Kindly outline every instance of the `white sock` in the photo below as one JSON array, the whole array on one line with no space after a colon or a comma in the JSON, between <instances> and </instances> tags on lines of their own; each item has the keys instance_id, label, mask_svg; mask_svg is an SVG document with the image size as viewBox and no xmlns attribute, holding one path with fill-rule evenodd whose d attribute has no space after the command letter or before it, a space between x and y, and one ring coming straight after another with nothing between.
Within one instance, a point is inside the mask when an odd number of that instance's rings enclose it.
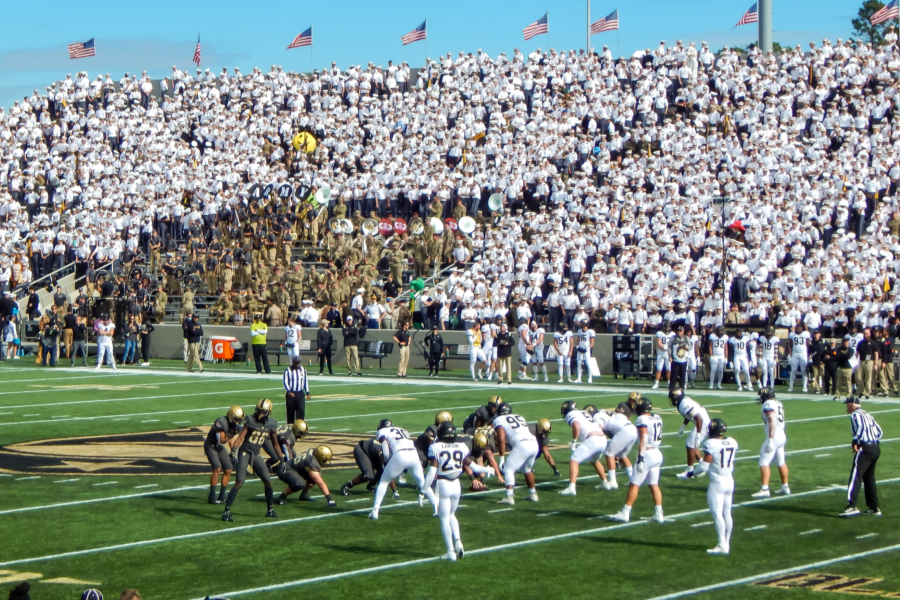
<instances>
[{"instance_id":1,"label":"white sock","mask_svg":"<svg viewBox=\"0 0 900 600\"><path fill-rule=\"evenodd\" d=\"M765 485L761 486L761 488L762 491L767 491L769 490L769 486L768 485Z\"/></svg>"},{"instance_id":2,"label":"white sock","mask_svg":"<svg viewBox=\"0 0 900 600\"><path fill-rule=\"evenodd\" d=\"M655 505L655 514L660 516L663 515L663 509L662 505Z\"/></svg>"},{"instance_id":3,"label":"white sock","mask_svg":"<svg viewBox=\"0 0 900 600\"><path fill-rule=\"evenodd\" d=\"M632 506L624 505L621 511L625 516L630 516L632 510Z\"/></svg>"},{"instance_id":4,"label":"white sock","mask_svg":"<svg viewBox=\"0 0 900 600\"><path fill-rule=\"evenodd\" d=\"M607 479L610 484L616 483L616 476L615 469L612 469L607 472Z\"/></svg>"}]
</instances>

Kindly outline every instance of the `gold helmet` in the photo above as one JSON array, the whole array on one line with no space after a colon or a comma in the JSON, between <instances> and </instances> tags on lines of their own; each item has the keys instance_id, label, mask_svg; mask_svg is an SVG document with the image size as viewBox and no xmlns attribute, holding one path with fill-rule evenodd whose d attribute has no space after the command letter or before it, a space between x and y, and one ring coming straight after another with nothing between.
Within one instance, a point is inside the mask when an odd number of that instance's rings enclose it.
<instances>
[{"instance_id":1,"label":"gold helmet","mask_svg":"<svg viewBox=\"0 0 900 600\"><path fill-rule=\"evenodd\" d=\"M323 465L329 461L333 458L333 453L329 446L321 445L316 447L313 453L314 457Z\"/></svg>"},{"instance_id":2,"label":"gold helmet","mask_svg":"<svg viewBox=\"0 0 900 600\"><path fill-rule=\"evenodd\" d=\"M270 415L273 408L272 402L268 398L263 398L257 402L254 416L257 418L261 418L265 419Z\"/></svg>"},{"instance_id":3,"label":"gold helmet","mask_svg":"<svg viewBox=\"0 0 900 600\"><path fill-rule=\"evenodd\" d=\"M237 405L231 406L226 415L228 422L234 424L239 424L243 422L244 416L244 412L241 406Z\"/></svg>"},{"instance_id":4,"label":"gold helmet","mask_svg":"<svg viewBox=\"0 0 900 600\"><path fill-rule=\"evenodd\" d=\"M447 411L442 411L436 414L434 425L438 425L443 422L452 422L453 418L451 413Z\"/></svg>"},{"instance_id":5,"label":"gold helmet","mask_svg":"<svg viewBox=\"0 0 900 600\"><path fill-rule=\"evenodd\" d=\"M298 440L302 438L307 436L309 432L307 423L303 419L298 419L291 425L291 429L293 433Z\"/></svg>"},{"instance_id":6,"label":"gold helmet","mask_svg":"<svg viewBox=\"0 0 900 600\"><path fill-rule=\"evenodd\" d=\"M473 441L473 448L480 449L487 447L488 443L488 437L483 431L479 431L474 434Z\"/></svg>"},{"instance_id":7,"label":"gold helmet","mask_svg":"<svg viewBox=\"0 0 900 600\"><path fill-rule=\"evenodd\" d=\"M543 435L547 435L551 430L551 422L546 418L541 418L538 422L536 428L537 433Z\"/></svg>"},{"instance_id":8,"label":"gold helmet","mask_svg":"<svg viewBox=\"0 0 900 600\"><path fill-rule=\"evenodd\" d=\"M498 406L503 402L502 398L498 395L495 395L490 397L488 401L488 407L491 412L495 412Z\"/></svg>"},{"instance_id":9,"label":"gold helmet","mask_svg":"<svg viewBox=\"0 0 900 600\"><path fill-rule=\"evenodd\" d=\"M642 398L640 392L633 391L629 394L627 402L626 402L631 410L634 411L637 405L641 402Z\"/></svg>"}]
</instances>

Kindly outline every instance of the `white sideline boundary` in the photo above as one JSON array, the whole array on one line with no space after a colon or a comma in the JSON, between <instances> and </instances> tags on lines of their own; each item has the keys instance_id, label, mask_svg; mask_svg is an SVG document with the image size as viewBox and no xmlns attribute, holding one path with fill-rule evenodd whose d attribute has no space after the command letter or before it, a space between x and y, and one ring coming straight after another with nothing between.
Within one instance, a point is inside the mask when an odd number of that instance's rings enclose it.
<instances>
[{"instance_id":1,"label":"white sideline boundary","mask_svg":"<svg viewBox=\"0 0 900 600\"><path fill-rule=\"evenodd\" d=\"M233 597L263 592L274 591L288 588L343 579L360 575L397 569L442 560L440 556L432 557L362 569L318 577L298 580L265 586L216 594L218 596ZM619 524L516 542L472 550L466 550L465 555L476 555L589 535L649 524L646 519ZM815 495L841 489L841 485L830 488L815 490L795 494L733 504L733 508L750 506L797 497ZM708 513L708 507L701 510L690 511L665 517L673 520ZM887 548L851 556L854 558L900 548L900 544ZM720 588L715 585L679 593L685 595ZM815 563L818 566L851 559L846 557ZM755 580L777 575L780 571L747 579ZM789 572L814 567L809 564L784 571ZM681 597L679 594L656 598L652 600L664 600ZM900 477L877 482L883 484L900 481ZM721 587L738 584L741 580L735 583L717 584ZM200 598L193 600L204 600Z\"/></svg>"}]
</instances>

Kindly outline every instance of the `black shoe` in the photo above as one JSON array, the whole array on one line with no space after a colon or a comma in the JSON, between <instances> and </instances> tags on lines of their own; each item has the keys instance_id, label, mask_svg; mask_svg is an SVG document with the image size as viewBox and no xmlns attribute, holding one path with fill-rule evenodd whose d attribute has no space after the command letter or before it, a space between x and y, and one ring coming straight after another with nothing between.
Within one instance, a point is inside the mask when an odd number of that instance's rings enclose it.
<instances>
[{"instance_id":1,"label":"black shoe","mask_svg":"<svg viewBox=\"0 0 900 600\"><path fill-rule=\"evenodd\" d=\"M313 502L315 499L311 497L308 493L304 491L300 495L298 499L301 501Z\"/></svg>"},{"instance_id":2,"label":"black shoe","mask_svg":"<svg viewBox=\"0 0 900 600\"><path fill-rule=\"evenodd\" d=\"M341 486L341 493L345 496L349 496L350 494L350 482L348 482Z\"/></svg>"},{"instance_id":3,"label":"black shoe","mask_svg":"<svg viewBox=\"0 0 900 600\"><path fill-rule=\"evenodd\" d=\"M837 516L842 517L846 518L849 517L854 517L860 515L860 512L857 507L853 506L848 506L843 512Z\"/></svg>"},{"instance_id":4,"label":"black shoe","mask_svg":"<svg viewBox=\"0 0 900 600\"><path fill-rule=\"evenodd\" d=\"M278 517L272 508L268 509L264 517L277 519Z\"/></svg>"},{"instance_id":5,"label":"black shoe","mask_svg":"<svg viewBox=\"0 0 900 600\"><path fill-rule=\"evenodd\" d=\"M374 491L377 486L378 485L374 482L369 482L366 487L367 491L371 492Z\"/></svg>"},{"instance_id":6,"label":"black shoe","mask_svg":"<svg viewBox=\"0 0 900 600\"><path fill-rule=\"evenodd\" d=\"M208 499L208 504L217 504L216 497L216 491L215 493L214 491L209 494Z\"/></svg>"},{"instance_id":7,"label":"black shoe","mask_svg":"<svg viewBox=\"0 0 900 600\"><path fill-rule=\"evenodd\" d=\"M282 494L276 499L275 500L275 504L282 505L284 505L286 500L284 494Z\"/></svg>"},{"instance_id":8,"label":"black shoe","mask_svg":"<svg viewBox=\"0 0 900 600\"><path fill-rule=\"evenodd\" d=\"M223 513L221 519L222 517L222 521L229 522L234 522L234 520L230 512L230 510L226 509Z\"/></svg>"},{"instance_id":9,"label":"black shoe","mask_svg":"<svg viewBox=\"0 0 900 600\"><path fill-rule=\"evenodd\" d=\"M879 517L882 516L882 512L877 508L874 509L870 508L863 512L865 513L862 514Z\"/></svg>"}]
</instances>

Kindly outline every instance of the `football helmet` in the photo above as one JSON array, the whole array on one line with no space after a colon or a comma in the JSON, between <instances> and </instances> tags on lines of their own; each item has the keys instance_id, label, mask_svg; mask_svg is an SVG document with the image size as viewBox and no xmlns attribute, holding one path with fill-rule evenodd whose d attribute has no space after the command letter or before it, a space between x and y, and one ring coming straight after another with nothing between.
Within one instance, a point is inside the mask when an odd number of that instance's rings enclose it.
<instances>
[{"instance_id":1,"label":"football helmet","mask_svg":"<svg viewBox=\"0 0 900 600\"><path fill-rule=\"evenodd\" d=\"M652 412L652 402L648 399L642 399L636 406L635 410L638 416L646 414Z\"/></svg>"},{"instance_id":2,"label":"football helmet","mask_svg":"<svg viewBox=\"0 0 900 600\"><path fill-rule=\"evenodd\" d=\"M594 405L591 404L584 407L583 411L592 417L600 410Z\"/></svg>"},{"instance_id":3,"label":"football helmet","mask_svg":"<svg viewBox=\"0 0 900 600\"><path fill-rule=\"evenodd\" d=\"M244 412L242 407L238 405L231 406L226 415L228 422L234 424L241 424L244 419Z\"/></svg>"},{"instance_id":4,"label":"football helmet","mask_svg":"<svg viewBox=\"0 0 900 600\"><path fill-rule=\"evenodd\" d=\"M314 457L323 465L329 461L333 458L333 452L327 445L321 445L316 447L313 453Z\"/></svg>"},{"instance_id":5,"label":"football helmet","mask_svg":"<svg viewBox=\"0 0 900 600\"><path fill-rule=\"evenodd\" d=\"M717 326L715 330L716 334L720 336L724 334L725 331L723 326L719 325L721 326Z\"/></svg>"},{"instance_id":6,"label":"football helmet","mask_svg":"<svg viewBox=\"0 0 900 600\"><path fill-rule=\"evenodd\" d=\"M573 401L564 401L561 406L561 413L564 417L570 412L577 409L577 404Z\"/></svg>"},{"instance_id":7,"label":"football helmet","mask_svg":"<svg viewBox=\"0 0 900 600\"><path fill-rule=\"evenodd\" d=\"M444 422L452 422L453 418L451 413L447 411L442 411L437 413L435 417L435 425L439 425Z\"/></svg>"},{"instance_id":8,"label":"football helmet","mask_svg":"<svg viewBox=\"0 0 900 600\"><path fill-rule=\"evenodd\" d=\"M615 412L622 414L629 418L632 414L632 411L630 407L627 402L620 402L617 407Z\"/></svg>"},{"instance_id":9,"label":"football helmet","mask_svg":"<svg viewBox=\"0 0 900 600\"><path fill-rule=\"evenodd\" d=\"M385 428L392 427L393 425L392 421L389 419L381 419L383 420L379 421L378 428L379 430Z\"/></svg>"},{"instance_id":10,"label":"football helmet","mask_svg":"<svg viewBox=\"0 0 900 600\"><path fill-rule=\"evenodd\" d=\"M479 431L474 434L473 439L473 448L482 449L488 446L488 436L483 432Z\"/></svg>"},{"instance_id":11,"label":"football helmet","mask_svg":"<svg viewBox=\"0 0 900 600\"><path fill-rule=\"evenodd\" d=\"M762 403L768 400L775 399L776 395L774 389L766 387L767 388L761 388L758 393L757 400L758 403Z\"/></svg>"},{"instance_id":12,"label":"football helmet","mask_svg":"<svg viewBox=\"0 0 900 600\"><path fill-rule=\"evenodd\" d=\"M641 401L642 398L640 392L633 391L629 394L628 399L626 402L633 412L637 406Z\"/></svg>"},{"instance_id":13,"label":"football helmet","mask_svg":"<svg viewBox=\"0 0 900 600\"><path fill-rule=\"evenodd\" d=\"M505 402L501 402L497 407L496 412L497 415L506 415L511 414L511 408L509 404Z\"/></svg>"},{"instance_id":14,"label":"football helmet","mask_svg":"<svg viewBox=\"0 0 900 600\"><path fill-rule=\"evenodd\" d=\"M257 420L266 420L270 415L273 408L272 401L266 398L262 398L256 405L254 416Z\"/></svg>"},{"instance_id":15,"label":"football helmet","mask_svg":"<svg viewBox=\"0 0 900 600\"><path fill-rule=\"evenodd\" d=\"M767 327L765 330L765 335L770 336L774 335L774 328L772 327Z\"/></svg>"},{"instance_id":16,"label":"football helmet","mask_svg":"<svg viewBox=\"0 0 900 600\"><path fill-rule=\"evenodd\" d=\"M502 398L498 394L490 397L487 405L490 412L494 413L499 405L499 404L503 402Z\"/></svg>"},{"instance_id":17,"label":"football helmet","mask_svg":"<svg viewBox=\"0 0 900 600\"><path fill-rule=\"evenodd\" d=\"M540 418L536 426L536 432L540 435L544 435L548 434L551 430L552 426L550 420L545 418Z\"/></svg>"},{"instance_id":18,"label":"football helmet","mask_svg":"<svg viewBox=\"0 0 900 600\"><path fill-rule=\"evenodd\" d=\"M456 429L451 421L444 421L438 426L437 437L439 441L451 443L456 440Z\"/></svg>"},{"instance_id":19,"label":"football helmet","mask_svg":"<svg viewBox=\"0 0 900 600\"><path fill-rule=\"evenodd\" d=\"M719 418L715 418L710 421L709 429L708 430L710 438L720 438L724 437L727 432L727 425L723 419Z\"/></svg>"},{"instance_id":20,"label":"football helmet","mask_svg":"<svg viewBox=\"0 0 900 600\"><path fill-rule=\"evenodd\" d=\"M675 388L669 392L669 396L670 402L672 406L677 407L684 398L685 396L683 388Z\"/></svg>"},{"instance_id":21,"label":"football helmet","mask_svg":"<svg viewBox=\"0 0 900 600\"><path fill-rule=\"evenodd\" d=\"M309 431L307 423L303 420L297 418L291 426L291 429L293 433L298 440L303 438L307 436Z\"/></svg>"}]
</instances>

